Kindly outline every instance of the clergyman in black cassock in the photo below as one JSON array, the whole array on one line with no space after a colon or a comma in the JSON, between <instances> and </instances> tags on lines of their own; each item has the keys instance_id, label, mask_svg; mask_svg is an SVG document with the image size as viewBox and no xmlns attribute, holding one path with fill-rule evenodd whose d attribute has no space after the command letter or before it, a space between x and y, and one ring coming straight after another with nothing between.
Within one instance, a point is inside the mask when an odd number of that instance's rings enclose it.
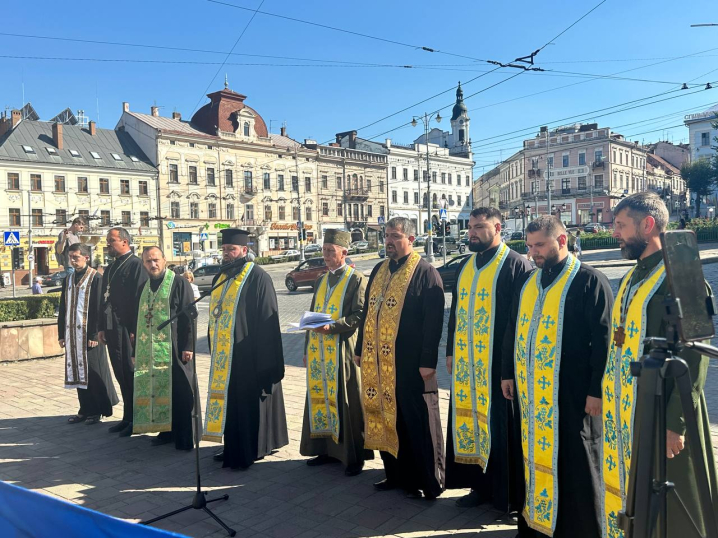
<instances>
[{"instance_id":1,"label":"clergyman in black cassock","mask_svg":"<svg viewBox=\"0 0 718 538\"><path fill-rule=\"evenodd\" d=\"M226 394L226 419L224 429L224 451L214 458L223 462L223 467L246 469L258 460L289 443L281 380L284 376L284 360L276 294L271 278L260 266L254 264L248 269L236 307L231 314L234 318L233 349L230 376ZM234 279L240 278L246 264L251 263L247 258L249 232L237 229L224 229L222 233L223 262L229 266L214 279L214 284L227 279L227 286ZM212 295L221 297L224 286L220 286ZM209 324L213 323L216 309L211 308ZM217 312L221 317L223 309L230 308L223 303ZM207 410L206 424L211 415ZM215 361L215 349L210 350ZM210 389L214 382L210 378ZM205 439L209 432L205 429Z\"/></svg>"},{"instance_id":2,"label":"clergyman in black cassock","mask_svg":"<svg viewBox=\"0 0 718 538\"><path fill-rule=\"evenodd\" d=\"M139 291L147 280L148 276L139 257L135 256L130 248L131 236L124 228L112 228L107 235L107 244L108 254L116 259L104 271L102 283L103 297L103 314L101 318L100 340L106 343L115 377L120 387L123 403L123 420L108 430L112 433L119 432L122 437L132 435L133 401L133 385L134 369L132 364L133 344L137 321Z\"/></svg>"},{"instance_id":3,"label":"clergyman in black cassock","mask_svg":"<svg viewBox=\"0 0 718 538\"><path fill-rule=\"evenodd\" d=\"M457 506L469 507L491 502L496 510L503 512L520 510L523 480L520 475L523 471L520 465L520 425L517 406L504 398L501 389L501 376L503 343L512 310L511 306L514 295L517 291L517 282L522 276L532 271L532 267L526 258L513 250L509 250L496 278L493 320L492 325L493 339L490 380L491 400L489 423L491 438L491 448L485 472L478 463L456 463L452 420L454 403L453 396L450 400L446 456L446 489L470 488L472 492L456 501ZM449 317L446 354L449 373L453 374L454 350L458 301L457 296L458 282L464 266L474 260L477 276L495 257L501 245L501 213L492 208L479 208L472 211L469 221L469 249L476 254L468 257L460 263L456 271L456 284L452 291L452 306Z\"/></svg>"},{"instance_id":4,"label":"clergyman in black cassock","mask_svg":"<svg viewBox=\"0 0 718 538\"><path fill-rule=\"evenodd\" d=\"M62 290L58 316L58 337L61 347L65 348L65 384L67 388L76 387L80 406L78 413L69 419L70 423L86 422L88 424L96 424L102 417L112 416L113 408L119 401L113 384L104 344L99 343L98 335L101 307L101 292L102 276L88 265L91 255L89 247L78 243L68 247L66 254L75 271L69 275Z\"/></svg>"}]
</instances>

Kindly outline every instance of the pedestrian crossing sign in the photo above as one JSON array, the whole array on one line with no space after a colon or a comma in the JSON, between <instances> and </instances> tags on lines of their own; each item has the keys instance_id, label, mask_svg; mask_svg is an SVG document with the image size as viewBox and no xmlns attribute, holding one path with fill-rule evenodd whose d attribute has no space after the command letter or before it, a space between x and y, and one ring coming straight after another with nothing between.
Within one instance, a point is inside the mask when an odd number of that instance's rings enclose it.
<instances>
[{"instance_id":1,"label":"pedestrian crossing sign","mask_svg":"<svg viewBox=\"0 0 718 538\"><path fill-rule=\"evenodd\" d=\"M208 240L208 234L206 232L202 232L200 236L200 241L204 241Z\"/></svg>"},{"instance_id":2,"label":"pedestrian crossing sign","mask_svg":"<svg viewBox=\"0 0 718 538\"><path fill-rule=\"evenodd\" d=\"M441 208L439 211L439 216L440 220L444 221L448 220L447 211L445 208Z\"/></svg>"},{"instance_id":3,"label":"pedestrian crossing sign","mask_svg":"<svg viewBox=\"0 0 718 538\"><path fill-rule=\"evenodd\" d=\"M20 244L19 236L19 232L15 231L4 231L4 246L19 246Z\"/></svg>"}]
</instances>

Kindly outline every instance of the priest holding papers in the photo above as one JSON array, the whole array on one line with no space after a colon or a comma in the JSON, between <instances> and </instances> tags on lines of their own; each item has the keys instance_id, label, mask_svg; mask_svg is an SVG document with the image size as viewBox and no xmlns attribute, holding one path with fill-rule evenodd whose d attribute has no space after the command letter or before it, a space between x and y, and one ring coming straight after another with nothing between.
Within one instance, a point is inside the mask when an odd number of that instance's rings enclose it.
<instances>
[{"instance_id":1,"label":"priest holding papers","mask_svg":"<svg viewBox=\"0 0 718 538\"><path fill-rule=\"evenodd\" d=\"M300 448L301 455L315 457L307 461L307 465L316 466L336 462L344 464L346 476L355 476L362 471L365 459L372 453L364 450L363 417L361 402L361 385L359 369L352 359L357 330L362 318L367 280L362 273L346 265L345 261L351 238L349 231L326 230L322 252L329 271L317 280L310 312L305 313L297 327L306 329L304 364L307 368L307 396Z\"/></svg>"}]
</instances>

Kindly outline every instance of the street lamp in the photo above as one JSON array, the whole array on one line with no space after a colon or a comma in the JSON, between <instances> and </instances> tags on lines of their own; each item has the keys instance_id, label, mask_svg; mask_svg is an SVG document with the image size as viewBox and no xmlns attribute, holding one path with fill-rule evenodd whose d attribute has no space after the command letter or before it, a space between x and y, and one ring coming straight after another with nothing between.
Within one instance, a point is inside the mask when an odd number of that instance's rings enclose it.
<instances>
[{"instance_id":1,"label":"street lamp","mask_svg":"<svg viewBox=\"0 0 718 538\"><path fill-rule=\"evenodd\" d=\"M559 206L556 206L555 204L551 206L551 214L558 213L558 219L561 220L561 213L566 211L566 204L564 203Z\"/></svg>"},{"instance_id":2,"label":"street lamp","mask_svg":"<svg viewBox=\"0 0 718 538\"><path fill-rule=\"evenodd\" d=\"M439 226L441 226L443 262L446 266L446 221L439 220ZM441 198L439 203L442 208L446 210L447 202L446 198Z\"/></svg>"},{"instance_id":3,"label":"street lamp","mask_svg":"<svg viewBox=\"0 0 718 538\"><path fill-rule=\"evenodd\" d=\"M296 183L297 191L297 198L299 209L298 222L297 222L300 251L300 261L302 262L306 261L304 243L304 223L302 213L302 203L301 196L299 191L300 185L299 186L300 179L298 163L298 146L294 146L293 151L295 161L297 184ZM287 153L292 153L292 149L287 147Z\"/></svg>"},{"instance_id":4,"label":"street lamp","mask_svg":"<svg viewBox=\"0 0 718 538\"><path fill-rule=\"evenodd\" d=\"M422 116L414 116L411 123L414 128L418 125L417 118L423 122L425 130L426 157L427 177L427 209L428 231L427 260L430 263L434 261L433 248L431 207L431 196L430 192L431 178L430 171L429 148L429 141L428 137L429 133L429 125L431 120L435 119L437 123L440 123L442 119L439 112L429 114L426 113Z\"/></svg>"}]
</instances>

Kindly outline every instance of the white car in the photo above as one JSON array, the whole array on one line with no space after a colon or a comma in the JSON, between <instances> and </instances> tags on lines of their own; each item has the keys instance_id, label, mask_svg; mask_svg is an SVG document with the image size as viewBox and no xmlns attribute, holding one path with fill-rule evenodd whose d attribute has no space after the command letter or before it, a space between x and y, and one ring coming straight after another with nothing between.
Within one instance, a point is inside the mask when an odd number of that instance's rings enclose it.
<instances>
[{"instance_id":1,"label":"white car","mask_svg":"<svg viewBox=\"0 0 718 538\"><path fill-rule=\"evenodd\" d=\"M278 261L288 261L299 258L300 254L299 250L286 250L276 255L271 256L271 259Z\"/></svg>"}]
</instances>

